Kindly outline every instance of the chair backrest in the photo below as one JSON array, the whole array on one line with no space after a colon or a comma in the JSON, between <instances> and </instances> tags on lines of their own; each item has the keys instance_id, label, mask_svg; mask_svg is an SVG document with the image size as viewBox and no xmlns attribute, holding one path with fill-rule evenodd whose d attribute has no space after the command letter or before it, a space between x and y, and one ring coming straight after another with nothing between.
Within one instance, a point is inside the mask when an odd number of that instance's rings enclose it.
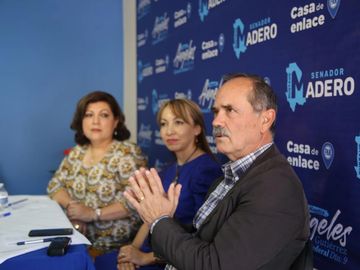
<instances>
[{"instance_id":1,"label":"chair backrest","mask_svg":"<svg viewBox=\"0 0 360 270\"><path fill-rule=\"evenodd\" d=\"M311 240L309 239L306 243L302 251L291 266L290 269L291 270L313 270L313 253Z\"/></svg>"}]
</instances>

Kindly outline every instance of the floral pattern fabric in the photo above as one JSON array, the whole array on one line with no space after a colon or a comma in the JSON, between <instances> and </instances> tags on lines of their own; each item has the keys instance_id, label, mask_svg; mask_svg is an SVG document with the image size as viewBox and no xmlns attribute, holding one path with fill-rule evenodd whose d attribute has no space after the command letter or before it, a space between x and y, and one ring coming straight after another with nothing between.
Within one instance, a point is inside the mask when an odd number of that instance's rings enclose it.
<instances>
[{"instance_id":1,"label":"floral pattern fabric","mask_svg":"<svg viewBox=\"0 0 360 270\"><path fill-rule=\"evenodd\" d=\"M130 242L133 237L136 233L141 223L137 214L133 211L129 207L123 193L128 184L128 178L133 174L136 169L146 166L146 161L139 147L134 144L127 141L113 141L109 150L101 160L93 166L85 166L82 162L88 146L83 146L77 145L70 151L69 155L65 157L49 183L47 189L50 198L58 191L63 188L68 192L72 199L80 202L93 209L105 207L115 202L119 202L132 213L130 216L122 219L107 221L97 221L88 223L87 230L87 236L95 248L105 251L118 248L124 244Z\"/></svg>"}]
</instances>

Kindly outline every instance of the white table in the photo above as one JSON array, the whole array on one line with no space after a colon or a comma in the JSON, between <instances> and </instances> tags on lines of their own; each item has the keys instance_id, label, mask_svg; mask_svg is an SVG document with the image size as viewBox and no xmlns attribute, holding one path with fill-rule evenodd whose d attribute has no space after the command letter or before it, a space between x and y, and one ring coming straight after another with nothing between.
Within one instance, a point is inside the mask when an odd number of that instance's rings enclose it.
<instances>
[{"instance_id":1,"label":"white table","mask_svg":"<svg viewBox=\"0 0 360 270\"><path fill-rule=\"evenodd\" d=\"M51 200L48 196L34 196L19 195L15 196L10 196L8 201L13 202L26 198L26 201L19 203L0 212L0 214L9 211L12 213L8 216L0 217L0 264L9 258L49 246L50 242L24 245L16 245L17 242L29 240L47 238L45 237L28 237L29 231L33 229L62 228L69 228L73 227L72 225L61 208L56 202ZM72 244L84 244L89 245L91 244L87 238L74 229L74 234L71 236L72 240Z\"/></svg>"}]
</instances>

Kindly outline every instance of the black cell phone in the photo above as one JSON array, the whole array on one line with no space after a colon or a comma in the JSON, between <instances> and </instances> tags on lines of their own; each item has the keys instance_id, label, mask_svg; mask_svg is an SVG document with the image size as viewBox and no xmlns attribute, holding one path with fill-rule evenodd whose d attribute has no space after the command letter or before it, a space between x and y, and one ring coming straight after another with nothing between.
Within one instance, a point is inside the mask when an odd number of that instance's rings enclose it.
<instances>
[{"instance_id":1,"label":"black cell phone","mask_svg":"<svg viewBox=\"0 0 360 270\"><path fill-rule=\"evenodd\" d=\"M50 256L61 256L65 255L69 246L71 242L71 238L69 237L55 237L51 242L47 250L47 255Z\"/></svg>"},{"instance_id":2,"label":"black cell phone","mask_svg":"<svg viewBox=\"0 0 360 270\"><path fill-rule=\"evenodd\" d=\"M32 237L39 236L45 236L64 235L72 235L73 233L73 229L71 228L57 228L55 229L35 229L30 231L28 235L28 236Z\"/></svg>"}]
</instances>

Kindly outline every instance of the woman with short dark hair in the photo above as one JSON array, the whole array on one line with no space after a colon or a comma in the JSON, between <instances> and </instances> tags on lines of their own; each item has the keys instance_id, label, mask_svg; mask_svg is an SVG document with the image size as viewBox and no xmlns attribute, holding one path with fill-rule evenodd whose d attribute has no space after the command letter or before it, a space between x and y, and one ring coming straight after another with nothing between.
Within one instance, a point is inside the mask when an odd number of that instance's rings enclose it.
<instances>
[{"instance_id":1,"label":"woman with short dark hair","mask_svg":"<svg viewBox=\"0 0 360 270\"><path fill-rule=\"evenodd\" d=\"M75 228L86 235L93 245L91 251L92 255L96 256L113 249L117 249L122 245L131 241L139 226L139 217L130 211L127 203L123 196L127 181L135 170L146 165L146 161L139 147L127 140L131 135L125 124L125 118L118 104L113 96L105 92L95 91L85 96L78 102L71 126L75 133L75 140L77 144L63 160L47 187L47 191L50 197L59 203L66 211L67 215Z\"/></svg>"}]
</instances>

